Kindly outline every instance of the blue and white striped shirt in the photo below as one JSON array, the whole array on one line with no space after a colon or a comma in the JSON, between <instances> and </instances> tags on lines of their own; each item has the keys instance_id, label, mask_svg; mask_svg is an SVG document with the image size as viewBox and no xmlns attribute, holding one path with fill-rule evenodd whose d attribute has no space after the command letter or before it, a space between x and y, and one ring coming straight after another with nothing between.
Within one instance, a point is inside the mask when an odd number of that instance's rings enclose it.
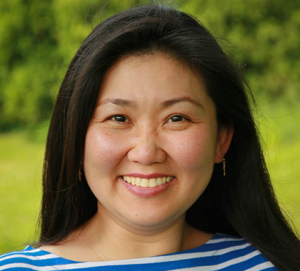
<instances>
[{"instance_id":1,"label":"blue and white striped shirt","mask_svg":"<svg viewBox=\"0 0 300 271\"><path fill-rule=\"evenodd\" d=\"M8 253L0 256L0 270L75 270L82 271L86 270L90 271L94 270L109 271L119 271L130 270L134 271L141 270L145 271L150 270L177 270L186 271L197 270L202 271L223 270L241 270L254 271L263 270L268 271L273 270L277 270L272 263L267 260L263 255L250 244L243 239L221 234L216 234L206 243L198 247L193 249L172 254L143 258L113 261L93 262L78 262L62 258L49 252L27 246L24 250Z\"/></svg>"}]
</instances>

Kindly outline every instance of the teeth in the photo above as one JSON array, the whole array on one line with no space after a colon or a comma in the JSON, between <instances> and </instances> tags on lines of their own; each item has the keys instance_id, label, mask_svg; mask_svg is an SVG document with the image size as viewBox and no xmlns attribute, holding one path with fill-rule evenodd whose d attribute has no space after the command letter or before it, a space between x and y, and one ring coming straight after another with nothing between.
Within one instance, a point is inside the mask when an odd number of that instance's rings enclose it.
<instances>
[{"instance_id":1,"label":"teeth","mask_svg":"<svg viewBox=\"0 0 300 271\"><path fill-rule=\"evenodd\" d=\"M136 179L135 177L136 182L136 186L141 186L141 180L138 176Z\"/></svg>"},{"instance_id":2,"label":"teeth","mask_svg":"<svg viewBox=\"0 0 300 271\"><path fill-rule=\"evenodd\" d=\"M155 187L156 185L156 180L153 178L152 177L149 181L149 187Z\"/></svg>"},{"instance_id":3,"label":"teeth","mask_svg":"<svg viewBox=\"0 0 300 271\"><path fill-rule=\"evenodd\" d=\"M131 177L130 180L131 178L131 183L132 185L136 185L136 179Z\"/></svg>"},{"instance_id":4,"label":"teeth","mask_svg":"<svg viewBox=\"0 0 300 271\"><path fill-rule=\"evenodd\" d=\"M142 179L141 184L142 187L148 187L149 185L148 179Z\"/></svg>"},{"instance_id":5,"label":"teeth","mask_svg":"<svg viewBox=\"0 0 300 271\"><path fill-rule=\"evenodd\" d=\"M161 178L157 178L156 183L156 185L161 185L162 183L162 179Z\"/></svg>"},{"instance_id":6,"label":"teeth","mask_svg":"<svg viewBox=\"0 0 300 271\"><path fill-rule=\"evenodd\" d=\"M142 179L138 177L134 178L136 177L123 176L123 178L126 182L136 186L143 187L154 187L170 182L170 181L175 178L170 176L166 177L163 177L147 179L144 178Z\"/></svg>"}]
</instances>

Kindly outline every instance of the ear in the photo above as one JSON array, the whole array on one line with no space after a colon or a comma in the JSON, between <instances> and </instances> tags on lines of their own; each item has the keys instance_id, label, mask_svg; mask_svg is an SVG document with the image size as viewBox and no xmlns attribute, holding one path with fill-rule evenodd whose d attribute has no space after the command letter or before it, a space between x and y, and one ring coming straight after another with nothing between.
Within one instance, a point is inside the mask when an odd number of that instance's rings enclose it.
<instances>
[{"instance_id":1,"label":"ear","mask_svg":"<svg viewBox=\"0 0 300 271\"><path fill-rule=\"evenodd\" d=\"M231 125L225 126L220 127L219 130L218 139L216 147L215 159L215 163L221 163L230 146L234 131L234 127L231 123Z\"/></svg>"}]
</instances>

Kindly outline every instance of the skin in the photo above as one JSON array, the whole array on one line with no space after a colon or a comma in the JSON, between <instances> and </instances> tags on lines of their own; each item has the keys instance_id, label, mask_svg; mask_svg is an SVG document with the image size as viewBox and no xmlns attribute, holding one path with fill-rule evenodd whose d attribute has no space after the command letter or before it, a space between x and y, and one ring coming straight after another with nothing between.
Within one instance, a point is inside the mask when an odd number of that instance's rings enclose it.
<instances>
[{"instance_id":1,"label":"skin","mask_svg":"<svg viewBox=\"0 0 300 271\"><path fill-rule=\"evenodd\" d=\"M213 101L207 94L201 77L179 62L164 55L156 54L141 56L131 56L121 60L108 71L103 82L96 109L87 130L83 163L85 176L92 191L98 200L98 211L94 217L61 244L42 248L63 257L79 261L102 261L144 257L172 253L197 247L210 239L212 235L195 229L185 222L185 212L203 192L209 183L215 163L220 163L229 147L233 132L231 127L218 128L216 118L216 109ZM148 174L158 173L176 177L169 184L168 188L157 195L144 197L133 193L127 189L121 176L128 175L133 173Z\"/></svg>"}]
</instances>

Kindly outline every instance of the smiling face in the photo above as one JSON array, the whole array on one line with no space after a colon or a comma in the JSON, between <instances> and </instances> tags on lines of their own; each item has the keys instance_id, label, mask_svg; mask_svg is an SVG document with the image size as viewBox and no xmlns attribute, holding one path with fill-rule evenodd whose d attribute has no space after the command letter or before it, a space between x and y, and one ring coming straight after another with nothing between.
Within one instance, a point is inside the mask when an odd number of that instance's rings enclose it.
<instances>
[{"instance_id":1,"label":"smiling face","mask_svg":"<svg viewBox=\"0 0 300 271\"><path fill-rule=\"evenodd\" d=\"M96 108L88 128L86 136L84 158L84 171L89 186L98 200L98 211L122 225L133 228L157 228L170 225L183 218L186 211L204 191L210 180L215 162L221 162L223 157L229 146L231 132L227 129L218 130L216 118L216 109L213 101L206 93L202 78L177 61L162 55L155 55L135 56L128 57L120 61L109 70L104 79Z\"/></svg>"}]
</instances>

